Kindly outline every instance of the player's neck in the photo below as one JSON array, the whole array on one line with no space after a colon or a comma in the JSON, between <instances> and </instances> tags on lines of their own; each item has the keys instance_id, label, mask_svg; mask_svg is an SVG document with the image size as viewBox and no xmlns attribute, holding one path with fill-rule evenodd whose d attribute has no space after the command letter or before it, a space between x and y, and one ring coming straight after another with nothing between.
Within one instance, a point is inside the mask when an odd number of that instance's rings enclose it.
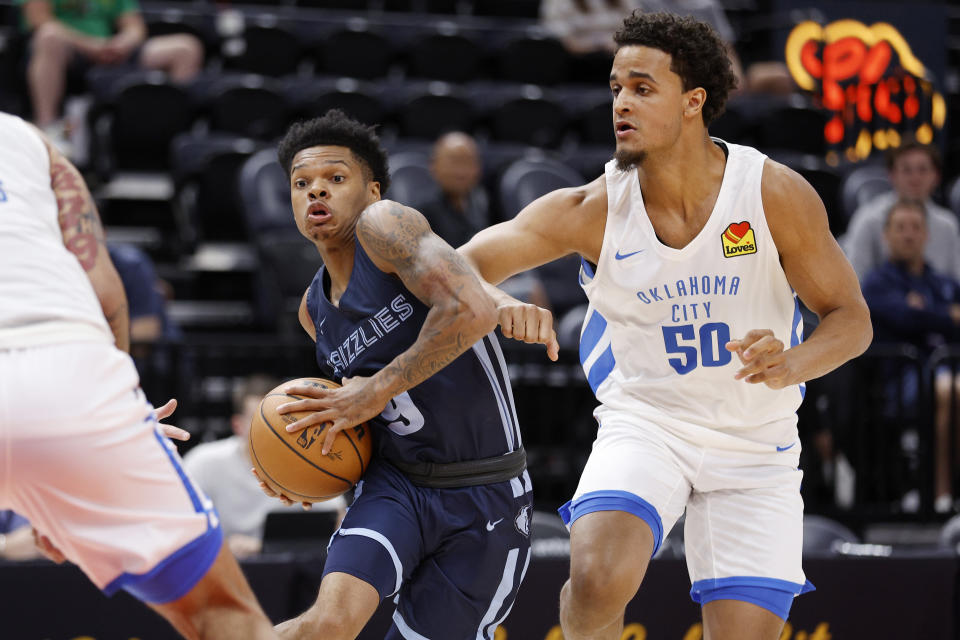
<instances>
[{"instance_id":1,"label":"player's neck","mask_svg":"<svg viewBox=\"0 0 960 640\"><path fill-rule=\"evenodd\" d=\"M356 249L353 241L333 247L325 246L318 247L320 253L330 281L329 300L334 306L338 306L340 298L348 286L352 274Z\"/></svg>"},{"instance_id":2,"label":"player's neck","mask_svg":"<svg viewBox=\"0 0 960 640\"><path fill-rule=\"evenodd\" d=\"M675 212L681 215L695 214L702 208L704 200L716 195L719 191L726 164L725 154L706 134L705 129L703 135L687 143L682 137L668 149L651 152L638 168L638 176L646 209Z\"/></svg>"}]
</instances>

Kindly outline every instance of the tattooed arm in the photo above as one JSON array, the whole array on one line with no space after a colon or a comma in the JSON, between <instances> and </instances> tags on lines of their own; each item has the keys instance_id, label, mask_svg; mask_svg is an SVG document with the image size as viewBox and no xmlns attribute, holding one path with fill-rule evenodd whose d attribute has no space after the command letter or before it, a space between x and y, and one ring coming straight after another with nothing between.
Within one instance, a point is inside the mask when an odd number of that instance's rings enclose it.
<instances>
[{"instance_id":1,"label":"tattooed arm","mask_svg":"<svg viewBox=\"0 0 960 640\"><path fill-rule=\"evenodd\" d=\"M381 413L390 399L415 386L447 365L496 327L497 315L493 300L484 290L470 267L456 251L432 232L426 220L419 212L391 201L379 201L369 206L357 219L356 234L363 248L377 267L400 278L406 287L430 308L416 341L372 377L344 378L342 388L320 389L310 386L292 386L285 389L288 394L309 396L304 399L279 405L278 413L313 412L286 426L287 432L295 432L314 425L331 423L324 431L323 455L330 451L337 432L370 419ZM301 306L301 323L311 336L312 324L305 310L305 296Z\"/></svg>"},{"instance_id":2,"label":"tattooed arm","mask_svg":"<svg viewBox=\"0 0 960 640\"><path fill-rule=\"evenodd\" d=\"M356 231L359 241L375 265L385 272L398 276L409 290L431 309L414 344L373 377L378 391L383 389L387 398L393 397L428 378L451 362L496 327L496 312L493 302L462 257L448 244L432 232L424 217L417 211L392 201L379 201L366 209L358 219Z\"/></svg>"},{"instance_id":3,"label":"tattooed arm","mask_svg":"<svg viewBox=\"0 0 960 640\"><path fill-rule=\"evenodd\" d=\"M59 222L65 247L74 254L90 280L115 339L116 346L124 351L129 351L129 317L126 297L121 280L109 257L105 242L104 231L94 202L78 170L51 144L44 138L50 157L51 186L55 194L58 207Z\"/></svg>"}]
</instances>

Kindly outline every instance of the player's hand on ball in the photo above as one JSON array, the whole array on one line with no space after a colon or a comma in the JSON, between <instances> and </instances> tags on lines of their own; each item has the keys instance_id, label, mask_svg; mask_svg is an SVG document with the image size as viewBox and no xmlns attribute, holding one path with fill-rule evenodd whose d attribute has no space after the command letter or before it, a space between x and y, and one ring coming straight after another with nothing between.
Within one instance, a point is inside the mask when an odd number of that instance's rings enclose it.
<instances>
[{"instance_id":1,"label":"player's hand on ball","mask_svg":"<svg viewBox=\"0 0 960 640\"><path fill-rule=\"evenodd\" d=\"M743 367L735 373L735 379L742 379L751 384L764 383L772 389L780 389L791 384L791 373L783 342L775 337L771 330L751 330L743 338L729 341L725 346L729 351L737 353Z\"/></svg>"},{"instance_id":2,"label":"player's hand on ball","mask_svg":"<svg viewBox=\"0 0 960 640\"><path fill-rule=\"evenodd\" d=\"M276 498L280 500L285 506L292 506L296 503L288 497L272 490L264 481L260 476L255 468L251 468L252 473L258 482L262 492L269 497ZM301 505L304 510L310 510L312 507L312 503L306 502L302 502Z\"/></svg>"},{"instance_id":3,"label":"player's hand on ball","mask_svg":"<svg viewBox=\"0 0 960 640\"><path fill-rule=\"evenodd\" d=\"M551 311L533 304L525 303L505 296L497 305L498 317L498 322L504 337L511 338L530 344L546 344L548 358L555 362L558 358L559 347L553 324L553 315Z\"/></svg>"},{"instance_id":4,"label":"player's hand on ball","mask_svg":"<svg viewBox=\"0 0 960 640\"><path fill-rule=\"evenodd\" d=\"M328 423L323 432L325 437L321 453L326 456L332 447L336 434L345 429L355 426L379 415L384 409L391 398L383 398L370 382L373 378L357 376L353 378L343 378L341 388L323 388L316 386L288 386L284 391L289 395L307 396L307 399L298 400L277 406L277 413L282 415L293 412L310 411L314 413L286 426L288 432L295 433L311 426Z\"/></svg>"},{"instance_id":5,"label":"player's hand on ball","mask_svg":"<svg viewBox=\"0 0 960 640\"><path fill-rule=\"evenodd\" d=\"M159 423L161 430L165 436L174 440L185 441L189 440L190 434L185 430L169 424ZM177 406L176 398L168 400L163 406L155 409L156 416L158 421L165 419L173 414Z\"/></svg>"},{"instance_id":6,"label":"player's hand on ball","mask_svg":"<svg viewBox=\"0 0 960 640\"><path fill-rule=\"evenodd\" d=\"M37 528L32 528L32 533L35 545L42 555L54 562L60 564L66 560L65 555L44 535L38 532Z\"/></svg>"}]
</instances>

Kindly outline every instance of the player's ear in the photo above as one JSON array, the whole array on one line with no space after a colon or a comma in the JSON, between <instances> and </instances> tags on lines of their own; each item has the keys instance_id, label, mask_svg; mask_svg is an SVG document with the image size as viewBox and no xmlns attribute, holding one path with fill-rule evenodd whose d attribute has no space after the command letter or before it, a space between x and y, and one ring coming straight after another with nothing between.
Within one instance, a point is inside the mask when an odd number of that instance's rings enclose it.
<instances>
[{"instance_id":1,"label":"player's ear","mask_svg":"<svg viewBox=\"0 0 960 640\"><path fill-rule=\"evenodd\" d=\"M368 186L369 194L371 198L371 201L379 201L381 198L380 187L380 183L377 181L369 181Z\"/></svg>"},{"instance_id":2,"label":"player's ear","mask_svg":"<svg viewBox=\"0 0 960 640\"><path fill-rule=\"evenodd\" d=\"M685 117L692 117L700 115L706 100L707 95L705 90L701 87L697 87L684 94L684 103L683 105Z\"/></svg>"}]
</instances>

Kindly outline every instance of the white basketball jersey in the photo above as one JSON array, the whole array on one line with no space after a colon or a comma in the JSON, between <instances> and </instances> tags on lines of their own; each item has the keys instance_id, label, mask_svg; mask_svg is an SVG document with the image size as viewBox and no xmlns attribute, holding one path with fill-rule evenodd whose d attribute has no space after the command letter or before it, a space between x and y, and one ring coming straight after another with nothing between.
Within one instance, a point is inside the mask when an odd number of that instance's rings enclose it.
<instances>
[{"instance_id":1,"label":"white basketball jersey","mask_svg":"<svg viewBox=\"0 0 960 640\"><path fill-rule=\"evenodd\" d=\"M113 342L113 338L91 284L75 256L64 245L58 219L58 206L51 184L49 155L40 137L20 118L0 112L0 350L60 342L95 341Z\"/></svg>"},{"instance_id":2,"label":"white basketball jersey","mask_svg":"<svg viewBox=\"0 0 960 640\"><path fill-rule=\"evenodd\" d=\"M580 278L590 303L581 335L580 356L585 374L598 399L607 407L640 412L660 424L697 426L694 431L733 435L763 445L790 445L796 438L796 413L804 391L803 384L779 390L733 378L741 365L738 357L724 348L725 343L754 329L770 329L788 348L801 342L802 324L797 300L785 276L764 213L761 197L761 179L765 156L753 148L726 143L728 157L717 202L702 231L683 249L670 248L659 241L645 210L637 170L619 171L612 160L605 168L608 210L601 255L595 270L584 261Z\"/></svg>"}]
</instances>

